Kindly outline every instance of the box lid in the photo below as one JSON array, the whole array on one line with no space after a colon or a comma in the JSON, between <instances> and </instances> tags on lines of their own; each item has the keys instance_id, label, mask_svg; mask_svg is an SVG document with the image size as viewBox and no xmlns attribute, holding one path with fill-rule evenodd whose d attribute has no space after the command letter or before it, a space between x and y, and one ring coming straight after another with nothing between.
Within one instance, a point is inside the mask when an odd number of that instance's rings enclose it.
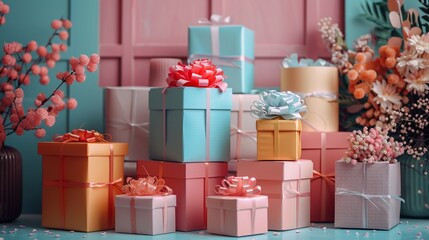
<instances>
[{"instance_id":1,"label":"box lid","mask_svg":"<svg viewBox=\"0 0 429 240\"><path fill-rule=\"evenodd\" d=\"M237 161L237 176L245 176L254 177L258 180L278 180L282 181L299 179L299 175L303 179L313 178L313 164L311 160L305 160L301 159L296 161L254 161L250 160L240 161L242 160Z\"/></svg>"},{"instance_id":2,"label":"box lid","mask_svg":"<svg viewBox=\"0 0 429 240\"><path fill-rule=\"evenodd\" d=\"M76 142L69 142L65 143L59 142L38 142L38 154L45 155L53 155L57 156L63 154L61 155L74 156L106 156L110 155L110 149L113 145L113 155L126 155L128 152L128 143L117 143L119 142L106 143L94 142L96 143Z\"/></svg>"},{"instance_id":3,"label":"box lid","mask_svg":"<svg viewBox=\"0 0 429 240\"><path fill-rule=\"evenodd\" d=\"M115 198L115 206L118 207L125 207L129 208L130 206L131 198L135 197L135 208L138 209L153 209L162 208L166 205L168 207L175 207L176 205L176 195L158 196L131 196L124 194L122 195L116 195Z\"/></svg>"},{"instance_id":4,"label":"box lid","mask_svg":"<svg viewBox=\"0 0 429 240\"><path fill-rule=\"evenodd\" d=\"M230 210L241 210L252 209L254 205L256 209L261 208L268 208L268 197L263 195L257 195L249 197L229 196L208 196L206 203L208 208L214 208Z\"/></svg>"},{"instance_id":5,"label":"box lid","mask_svg":"<svg viewBox=\"0 0 429 240\"><path fill-rule=\"evenodd\" d=\"M274 131L276 125L278 125L279 131L301 131L302 127L301 120L289 120L273 119L271 120L257 120L256 123L256 129L259 131Z\"/></svg>"},{"instance_id":6,"label":"box lid","mask_svg":"<svg viewBox=\"0 0 429 240\"><path fill-rule=\"evenodd\" d=\"M204 178L207 169L208 177L225 177L228 173L228 162L211 162L203 163L205 162L189 163L171 162L163 161L139 160L137 163L137 172L140 174L145 174L146 170L150 175L154 175L160 177L179 178L183 179L198 178ZM162 172L162 176L158 176L161 174Z\"/></svg>"},{"instance_id":7,"label":"box lid","mask_svg":"<svg viewBox=\"0 0 429 240\"><path fill-rule=\"evenodd\" d=\"M169 88L163 93L164 88L152 88L149 93L149 109L163 109L163 99L165 96L165 109L206 109L207 105L207 90L210 94L210 108L213 109L226 110L230 110L232 106L232 92L231 88L227 88L225 92L221 92L218 88L207 88L185 87L172 87L174 88Z\"/></svg>"},{"instance_id":8,"label":"box lid","mask_svg":"<svg viewBox=\"0 0 429 240\"><path fill-rule=\"evenodd\" d=\"M303 149L320 149L322 146L323 139L325 139L325 149L348 149L349 146L348 137L353 133L349 132L328 132L324 133L320 132L302 132L301 134L302 138L301 143Z\"/></svg>"}]
</instances>

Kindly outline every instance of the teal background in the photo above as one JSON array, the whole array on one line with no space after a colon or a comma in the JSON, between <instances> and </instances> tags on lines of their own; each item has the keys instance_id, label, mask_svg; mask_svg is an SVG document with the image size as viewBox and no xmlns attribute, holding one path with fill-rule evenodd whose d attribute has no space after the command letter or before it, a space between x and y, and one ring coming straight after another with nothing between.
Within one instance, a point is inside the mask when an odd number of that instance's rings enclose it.
<instances>
[{"instance_id":1,"label":"teal background","mask_svg":"<svg viewBox=\"0 0 429 240\"><path fill-rule=\"evenodd\" d=\"M149 93L150 122L149 127L149 159L181 162L229 161L230 157L230 113L232 106L232 92L229 87L225 92L221 93L218 88L208 88L210 92L210 159L206 159L206 114L207 102L206 100L207 88L182 87L168 89L163 97L162 88L151 89ZM166 159L164 159L164 134L164 120L162 103L165 96L166 108Z\"/></svg>"},{"instance_id":2,"label":"teal background","mask_svg":"<svg viewBox=\"0 0 429 240\"><path fill-rule=\"evenodd\" d=\"M53 31L50 26L52 19L66 18L72 20L73 26L70 30L70 37L68 41L68 50L61 54L61 60L57 63L55 68L50 70L49 74L51 81L49 85L43 86L39 84L39 77L32 77L30 85L22 87L25 94L24 103L26 108L33 105L34 100L39 92L43 92L48 96L59 82L54 75L59 71L68 71L68 59L72 56L79 57L80 54L87 54L98 53L99 39L98 33L99 19L99 0L45 0L41 1L21 0L5 0L6 4L10 5L10 12L6 17L6 24L0 27L0 43L17 41L25 45L31 40L36 40L40 45L45 44ZM71 111L65 110L59 114L53 127L47 129L47 137L40 139L36 138L33 132L27 132L22 136L11 135L7 137L6 144L16 147L22 153L23 159L24 190L23 195L23 213L41 213L42 173L41 157L37 153L37 143L41 141L51 141L53 135L67 132L75 128L81 127L103 131L103 100L102 90L98 85L98 71L94 73L88 73L85 83L75 83L70 87L65 86L60 87L68 96L76 98L78 102L78 108Z\"/></svg>"},{"instance_id":3,"label":"teal background","mask_svg":"<svg viewBox=\"0 0 429 240\"><path fill-rule=\"evenodd\" d=\"M236 25L238 26L219 26L219 52L220 56L238 56L243 55L250 59L254 59L254 32L246 27ZM240 67L234 67L219 65L224 71L228 85L232 89L233 93L250 93L250 92L254 85L254 66L253 62L239 61L241 62L235 62ZM188 56L195 54L212 55L212 43L210 26L191 26L188 30Z\"/></svg>"},{"instance_id":4,"label":"teal background","mask_svg":"<svg viewBox=\"0 0 429 240\"><path fill-rule=\"evenodd\" d=\"M352 48L355 40L362 35L366 34L371 32L375 25L373 23L366 21L361 15L365 13L362 9L362 4L367 1L374 2L374 0L345 0L345 37L348 48ZM404 4L406 9L413 8L417 9L422 5L416 0L406 0Z\"/></svg>"}]
</instances>

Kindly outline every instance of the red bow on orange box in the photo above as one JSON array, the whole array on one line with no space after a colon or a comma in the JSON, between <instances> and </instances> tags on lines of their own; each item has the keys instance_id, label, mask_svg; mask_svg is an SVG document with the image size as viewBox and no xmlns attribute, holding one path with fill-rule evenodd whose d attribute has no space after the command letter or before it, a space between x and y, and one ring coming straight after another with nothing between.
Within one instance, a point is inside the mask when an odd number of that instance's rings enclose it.
<instances>
[{"instance_id":1,"label":"red bow on orange box","mask_svg":"<svg viewBox=\"0 0 429 240\"><path fill-rule=\"evenodd\" d=\"M261 187L257 185L256 184L256 178L252 177L250 177L250 178L246 176L240 177L231 176L222 181L221 185L217 185L215 188L215 192L221 195L230 196L246 196L257 195L261 193Z\"/></svg>"},{"instance_id":2,"label":"red bow on orange box","mask_svg":"<svg viewBox=\"0 0 429 240\"><path fill-rule=\"evenodd\" d=\"M54 136L54 141L57 142L108 142L110 141L106 140L104 135L94 130L76 129L75 129L70 132L63 135L60 135Z\"/></svg>"}]
</instances>

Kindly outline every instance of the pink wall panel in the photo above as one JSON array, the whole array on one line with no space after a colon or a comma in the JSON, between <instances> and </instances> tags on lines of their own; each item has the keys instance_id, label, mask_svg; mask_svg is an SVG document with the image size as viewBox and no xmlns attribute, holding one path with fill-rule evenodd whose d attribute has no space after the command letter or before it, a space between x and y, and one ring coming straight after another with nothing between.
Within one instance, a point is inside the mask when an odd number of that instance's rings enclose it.
<instances>
[{"instance_id":1,"label":"pink wall panel","mask_svg":"<svg viewBox=\"0 0 429 240\"><path fill-rule=\"evenodd\" d=\"M330 16L343 27L344 9L344 0L272 0L268 1L254 0L113 0L105 0L100 2L101 32L101 56L110 60L102 62L101 73L106 78L101 78L101 86L124 85L147 85L149 76L149 59L155 57L172 57L186 59L187 51L187 26L196 24L201 17L208 17L213 13L231 17L233 24L242 24L255 31L255 87L275 87L279 85L280 69L280 63L284 57L296 52L299 56L315 58L329 56L323 45L318 32L317 22L321 17ZM104 64L115 67L103 67Z\"/></svg>"}]
</instances>

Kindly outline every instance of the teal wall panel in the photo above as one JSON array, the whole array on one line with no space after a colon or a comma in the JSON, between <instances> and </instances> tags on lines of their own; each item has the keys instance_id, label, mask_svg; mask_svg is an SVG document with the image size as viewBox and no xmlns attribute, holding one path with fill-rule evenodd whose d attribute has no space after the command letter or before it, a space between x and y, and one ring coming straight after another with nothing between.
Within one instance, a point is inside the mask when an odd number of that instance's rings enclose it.
<instances>
[{"instance_id":1,"label":"teal wall panel","mask_svg":"<svg viewBox=\"0 0 429 240\"><path fill-rule=\"evenodd\" d=\"M6 17L6 25L0 26L0 42L18 41L25 44L32 39L45 44L52 31L50 26L52 19L69 18L73 23L68 42L69 47L67 52L61 54L61 59L54 69L50 69L51 84L42 87L38 82L38 78L33 77L30 85L24 88L25 96L24 100L26 107L32 106L36 95L41 91L49 95L59 82L54 75L59 71L68 71L68 58L72 56L78 56L83 53L88 55L99 52L99 0L45 0L41 1L23 0L3 0L10 5L11 11ZM37 153L37 143L41 141L50 141L55 134L61 134L81 126L85 123L84 128L103 131L103 95L98 83L98 72L95 73L87 73L87 80L83 83L76 83L69 87L64 85L61 89L69 96L77 99L79 107L75 110L61 112L57 118L54 126L47 129L47 137L40 139L36 138L33 132L27 132L22 136L10 135L5 142L19 149L23 156L24 192L23 213L41 213L42 171L41 157Z\"/></svg>"},{"instance_id":2,"label":"teal wall panel","mask_svg":"<svg viewBox=\"0 0 429 240\"><path fill-rule=\"evenodd\" d=\"M381 1L379 0L345 0L345 35L347 46L352 47L355 40L362 35L370 33L374 26L373 24L367 21L361 16L364 12L362 9L362 4L368 1L370 2ZM420 3L416 0L406 0L405 5L406 9L412 8L416 8L420 7Z\"/></svg>"}]
</instances>

